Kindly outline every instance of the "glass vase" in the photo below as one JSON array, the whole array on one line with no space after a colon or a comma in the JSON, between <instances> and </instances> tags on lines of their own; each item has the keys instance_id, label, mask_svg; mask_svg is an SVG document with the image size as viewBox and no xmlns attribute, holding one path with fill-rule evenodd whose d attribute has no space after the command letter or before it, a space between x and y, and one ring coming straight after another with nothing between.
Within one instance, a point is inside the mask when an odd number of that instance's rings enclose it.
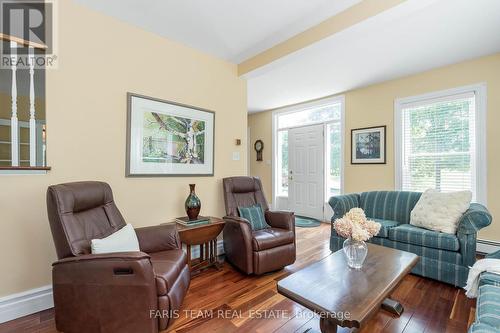
<instances>
[{"instance_id":1,"label":"glass vase","mask_svg":"<svg viewBox=\"0 0 500 333\"><path fill-rule=\"evenodd\" d=\"M343 251L345 255L347 262L348 266L355 269L360 269L362 266L367 256L368 248L364 241L356 241L350 238L349 238L344 241L343 246Z\"/></svg>"}]
</instances>

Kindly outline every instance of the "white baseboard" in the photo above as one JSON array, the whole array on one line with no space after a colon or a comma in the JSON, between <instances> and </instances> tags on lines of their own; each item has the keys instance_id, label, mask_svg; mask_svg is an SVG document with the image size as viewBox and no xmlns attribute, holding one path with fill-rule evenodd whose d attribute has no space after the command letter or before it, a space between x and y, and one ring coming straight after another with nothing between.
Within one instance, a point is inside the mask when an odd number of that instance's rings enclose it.
<instances>
[{"instance_id":1,"label":"white baseboard","mask_svg":"<svg viewBox=\"0 0 500 333\"><path fill-rule=\"evenodd\" d=\"M477 241L477 245L476 252L487 254L490 253L500 250L500 242L494 241L484 240L478 239Z\"/></svg>"},{"instance_id":2,"label":"white baseboard","mask_svg":"<svg viewBox=\"0 0 500 333\"><path fill-rule=\"evenodd\" d=\"M51 308L54 306L52 292L52 285L46 286L11 295L0 298L0 323L2 323Z\"/></svg>"}]
</instances>

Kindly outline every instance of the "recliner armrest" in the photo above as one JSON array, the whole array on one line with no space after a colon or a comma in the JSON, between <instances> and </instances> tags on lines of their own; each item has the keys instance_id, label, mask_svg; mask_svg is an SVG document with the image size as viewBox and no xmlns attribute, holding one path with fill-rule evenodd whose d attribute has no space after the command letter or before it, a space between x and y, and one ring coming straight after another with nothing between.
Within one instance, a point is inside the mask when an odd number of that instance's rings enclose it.
<instances>
[{"instance_id":1,"label":"recliner armrest","mask_svg":"<svg viewBox=\"0 0 500 333\"><path fill-rule=\"evenodd\" d=\"M291 231L295 231L295 216L293 212L285 211L266 211L265 216L266 222L270 225L275 228L279 228L284 229Z\"/></svg>"},{"instance_id":2,"label":"recliner armrest","mask_svg":"<svg viewBox=\"0 0 500 333\"><path fill-rule=\"evenodd\" d=\"M475 234L481 229L491 224L492 220L492 217L486 207L480 204L476 203L472 203L469 208L462 216L459 221L458 226L457 233L462 234Z\"/></svg>"},{"instance_id":3,"label":"recliner armrest","mask_svg":"<svg viewBox=\"0 0 500 333\"><path fill-rule=\"evenodd\" d=\"M114 284L114 277L119 276L129 276L132 281L143 281L149 283L154 282L154 275L149 255L143 252L116 252L118 253L93 254L64 258L53 263L53 279L55 284L58 279L56 278L64 276L65 282L72 281L78 284L96 283L109 284Z\"/></svg>"},{"instance_id":4,"label":"recliner armrest","mask_svg":"<svg viewBox=\"0 0 500 333\"><path fill-rule=\"evenodd\" d=\"M250 223L247 219L236 216L224 216L223 219L227 222L229 221L241 223L246 223L250 229Z\"/></svg>"},{"instance_id":5,"label":"recliner armrest","mask_svg":"<svg viewBox=\"0 0 500 333\"><path fill-rule=\"evenodd\" d=\"M155 226L143 227L135 229L139 242L140 250L147 253L151 253L181 248L181 244L177 228L175 223L164 224Z\"/></svg>"},{"instance_id":6,"label":"recliner armrest","mask_svg":"<svg viewBox=\"0 0 500 333\"><path fill-rule=\"evenodd\" d=\"M53 266L68 263L73 263L86 261L109 260L125 261L126 260L135 260L133 261L144 259L149 259L150 257L149 255L143 252L118 252L114 253L92 254L78 256L65 258L57 261L52 264Z\"/></svg>"},{"instance_id":7,"label":"recliner armrest","mask_svg":"<svg viewBox=\"0 0 500 333\"><path fill-rule=\"evenodd\" d=\"M253 259L252 240L253 236L249 221L243 218L235 216L225 216L224 218L225 224L223 232L224 244L224 248L226 253L226 257L237 267L246 273L249 274L253 273Z\"/></svg>"},{"instance_id":8,"label":"recliner armrest","mask_svg":"<svg viewBox=\"0 0 500 333\"><path fill-rule=\"evenodd\" d=\"M158 310L158 301L156 281L152 265L149 256L142 252L123 252L116 253L93 255L85 255L62 259L53 264L52 275L56 322L59 330L67 332L95 332L110 331L111 326L113 331L144 332L153 333L158 331L158 319L150 315ZM109 311L113 316L124 320L111 320L112 326L104 320L103 310Z\"/></svg>"}]
</instances>

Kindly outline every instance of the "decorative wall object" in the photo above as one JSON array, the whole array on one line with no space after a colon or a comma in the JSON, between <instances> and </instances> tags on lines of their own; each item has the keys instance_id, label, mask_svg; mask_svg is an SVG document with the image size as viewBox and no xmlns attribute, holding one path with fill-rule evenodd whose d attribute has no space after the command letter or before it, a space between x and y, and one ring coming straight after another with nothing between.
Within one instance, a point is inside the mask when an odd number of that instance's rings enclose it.
<instances>
[{"instance_id":1,"label":"decorative wall object","mask_svg":"<svg viewBox=\"0 0 500 333\"><path fill-rule=\"evenodd\" d=\"M351 130L351 164L386 164L386 126L378 126L376 127L360 128Z\"/></svg>"},{"instance_id":2,"label":"decorative wall object","mask_svg":"<svg viewBox=\"0 0 500 333\"><path fill-rule=\"evenodd\" d=\"M215 113L204 109L139 95L128 93L127 148L126 177L140 176L144 177L153 176L214 176L214 139Z\"/></svg>"},{"instance_id":3,"label":"decorative wall object","mask_svg":"<svg viewBox=\"0 0 500 333\"><path fill-rule=\"evenodd\" d=\"M254 145L255 151L256 149L257 157L256 161L262 161L262 153L264 146L263 141L261 140L257 140Z\"/></svg>"},{"instance_id":4,"label":"decorative wall object","mask_svg":"<svg viewBox=\"0 0 500 333\"><path fill-rule=\"evenodd\" d=\"M190 189L190 193L185 202L185 209L187 214L189 218L189 220L195 220L198 218L201 207L201 202L195 192L195 184L189 184Z\"/></svg>"}]
</instances>

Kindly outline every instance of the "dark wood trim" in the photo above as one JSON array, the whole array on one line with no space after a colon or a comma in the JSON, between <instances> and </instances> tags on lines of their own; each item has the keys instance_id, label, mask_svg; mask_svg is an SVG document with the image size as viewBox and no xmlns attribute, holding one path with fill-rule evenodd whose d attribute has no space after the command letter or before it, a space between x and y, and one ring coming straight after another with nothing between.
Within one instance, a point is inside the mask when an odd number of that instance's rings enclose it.
<instances>
[{"instance_id":1,"label":"dark wood trim","mask_svg":"<svg viewBox=\"0 0 500 333\"><path fill-rule=\"evenodd\" d=\"M0 170L26 171L50 171L51 169L52 168L48 166L46 167L29 167L15 166L17 167L11 166L13 167L0 167Z\"/></svg>"},{"instance_id":2,"label":"dark wood trim","mask_svg":"<svg viewBox=\"0 0 500 333\"><path fill-rule=\"evenodd\" d=\"M351 154L351 165L358 165L383 164L387 164L387 128L386 124L381 126L375 126L360 128L351 129L351 140L350 144ZM383 128L384 130L384 161L382 162L365 162L367 163L359 162L353 162L353 132L355 131L371 129L376 129L379 128Z\"/></svg>"},{"instance_id":3,"label":"dark wood trim","mask_svg":"<svg viewBox=\"0 0 500 333\"><path fill-rule=\"evenodd\" d=\"M11 41L24 46L31 47L38 49L46 50L48 47L47 45L27 40L14 36L1 33L0 34L0 40Z\"/></svg>"}]
</instances>

